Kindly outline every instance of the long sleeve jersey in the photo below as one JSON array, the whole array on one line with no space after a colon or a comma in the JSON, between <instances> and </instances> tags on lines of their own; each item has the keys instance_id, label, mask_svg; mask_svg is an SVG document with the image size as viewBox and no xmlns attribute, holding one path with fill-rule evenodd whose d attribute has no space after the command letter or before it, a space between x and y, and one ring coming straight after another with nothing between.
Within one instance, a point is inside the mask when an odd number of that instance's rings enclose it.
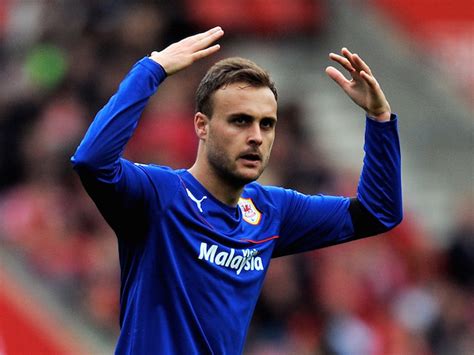
<instances>
[{"instance_id":1,"label":"long sleeve jersey","mask_svg":"<svg viewBox=\"0 0 474 355\"><path fill-rule=\"evenodd\" d=\"M97 115L71 160L87 191L117 235L121 270L120 315L121 330L115 351L120 354L242 354L246 334L271 258L315 249L352 240L357 238L349 211L350 199L346 197L301 194L296 191L252 182L246 185L236 208L226 205L215 198L186 169L174 170L165 166L137 164L122 158L123 149L131 136L148 101L166 76L162 67L147 57L137 63L123 81L117 92ZM400 222L402 217L400 165L400 152L397 128L397 118L394 114L391 121L382 123L366 118L365 157L356 198L386 231Z\"/></svg>"}]
</instances>

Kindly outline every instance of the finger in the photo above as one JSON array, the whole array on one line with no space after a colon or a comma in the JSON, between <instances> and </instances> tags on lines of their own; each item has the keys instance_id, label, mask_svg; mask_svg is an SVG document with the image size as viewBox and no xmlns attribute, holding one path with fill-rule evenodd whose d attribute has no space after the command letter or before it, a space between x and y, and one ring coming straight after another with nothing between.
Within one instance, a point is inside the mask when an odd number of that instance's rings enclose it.
<instances>
[{"instance_id":1,"label":"finger","mask_svg":"<svg viewBox=\"0 0 474 355\"><path fill-rule=\"evenodd\" d=\"M342 55L347 56L351 56L352 54L352 52L346 47L342 47L341 52Z\"/></svg>"},{"instance_id":2,"label":"finger","mask_svg":"<svg viewBox=\"0 0 474 355\"><path fill-rule=\"evenodd\" d=\"M343 47L341 51L345 58L350 62L352 66L358 74L359 72L363 70L370 74L371 74L370 68L367 65L356 53L353 53L345 47Z\"/></svg>"},{"instance_id":3,"label":"finger","mask_svg":"<svg viewBox=\"0 0 474 355\"><path fill-rule=\"evenodd\" d=\"M209 34L208 36L202 38L193 45L192 47L196 50L204 49L223 36L224 32L222 29L219 30Z\"/></svg>"},{"instance_id":4,"label":"finger","mask_svg":"<svg viewBox=\"0 0 474 355\"><path fill-rule=\"evenodd\" d=\"M186 38L186 40L190 40L197 41L201 40L201 39L211 35L214 33L219 31L223 29L219 26L217 26L215 27L210 29L204 32L196 34Z\"/></svg>"},{"instance_id":5,"label":"finger","mask_svg":"<svg viewBox=\"0 0 474 355\"><path fill-rule=\"evenodd\" d=\"M220 49L220 45L218 44L215 45L210 47L196 52L192 55L193 60L198 60L215 53L216 52Z\"/></svg>"},{"instance_id":6,"label":"finger","mask_svg":"<svg viewBox=\"0 0 474 355\"><path fill-rule=\"evenodd\" d=\"M344 46L341 50L341 54L349 61L351 65L355 70L360 71L361 68L359 68L353 57L353 54L345 47Z\"/></svg>"},{"instance_id":7,"label":"finger","mask_svg":"<svg viewBox=\"0 0 474 355\"><path fill-rule=\"evenodd\" d=\"M328 66L325 71L330 78L334 80L337 84L343 88L350 84L350 81L346 79L342 73L338 70L332 66Z\"/></svg>"},{"instance_id":8,"label":"finger","mask_svg":"<svg viewBox=\"0 0 474 355\"><path fill-rule=\"evenodd\" d=\"M377 81L373 76L362 70L360 73L360 75L366 82L369 86L371 88L374 90L378 90L379 86L379 85Z\"/></svg>"},{"instance_id":9,"label":"finger","mask_svg":"<svg viewBox=\"0 0 474 355\"><path fill-rule=\"evenodd\" d=\"M353 57L354 61L361 69L362 70L369 74L372 74L370 67L366 64L364 60L357 54L353 54Z\"/></svg>"},{"instance_id":10,"label":"finger","mask_svg":"<svg viewBox=\"0 0 474 355\"><path fill-rule=\"evenodd\" d=\"M334 53L330 53L329 55L330 59L331 59L342 65L347 71L352 72L356 70L354 68L348 59L340 55Z\"/></svg>"},{"instance_id":11,"label":"finger","mask_svg":"<svg viewBox=\"0 0 474 355\"><path fill-rule=\"evenodd\" d=\"M196 39L200 40L200 39L211 35L216 32L218 32L222 30L221 26L216 26L206 31L196 34L193 36L190 37Z\"/></svg>"}]
</instances>

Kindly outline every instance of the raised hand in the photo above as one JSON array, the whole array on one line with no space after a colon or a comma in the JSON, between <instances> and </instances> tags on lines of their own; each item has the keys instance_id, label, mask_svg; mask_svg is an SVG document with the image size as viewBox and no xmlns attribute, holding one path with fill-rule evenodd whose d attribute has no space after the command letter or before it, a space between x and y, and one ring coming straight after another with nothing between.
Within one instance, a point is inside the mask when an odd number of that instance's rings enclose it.
<instances>
[{"instance_id":1,"label":"raised hand","mask_svg":"<svg viewBox=\"0 0 474 355\"><path fill-rule=\"evenodd\" d=\"M329 58L342 65L348 71L352 78L350 81L338 70L332 66L326 67L326 72L330 78L334 80L355 103L364 109L369 116L379 121L389 121L391 113L390 106L386 98L377 81L373 75L368 65L356 54L351 53L347 48L342 48L341 55L330 53Z\"/></svg>"},{"instance_id":2,"label":"raised hand","mask_svg":"<svg viewBox=\"0 0 474 355\"><path fill-rule=\"evenodd\" d=\"M157 52L157 51L152 52L150 58L160 64L164 69L167 75L171 75L187 67L196 61L216 52L220 49L220 44L210 45L215 41L222 37L224 33L220 26L211 29L205 32L194 35L172 44L161 51Z\"/></svg>"}]
</instances>

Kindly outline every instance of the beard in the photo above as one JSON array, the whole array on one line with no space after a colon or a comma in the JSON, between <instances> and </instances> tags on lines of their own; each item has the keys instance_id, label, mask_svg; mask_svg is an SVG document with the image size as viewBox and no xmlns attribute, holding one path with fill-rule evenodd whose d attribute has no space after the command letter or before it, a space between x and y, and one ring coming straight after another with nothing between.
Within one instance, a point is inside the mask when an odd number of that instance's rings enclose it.
<instances>
[{"instance_id":1,"label":"beard","mask_svg":"<svg viewBox=\"0 0 474 355\"><path fill-rule=\"evenodd\" d=\"M261 167L258 172L257 172L251 176L239 172L237 168L237 162L226 154L225 150L213 144L209 144L207 151L207 159L211 168L213 169L217 176L227 183L234 187L239 188L245 186L245 185L258 179L263 172L268 162L268 158L261 160Z\"/></svg>"}]
</instances>

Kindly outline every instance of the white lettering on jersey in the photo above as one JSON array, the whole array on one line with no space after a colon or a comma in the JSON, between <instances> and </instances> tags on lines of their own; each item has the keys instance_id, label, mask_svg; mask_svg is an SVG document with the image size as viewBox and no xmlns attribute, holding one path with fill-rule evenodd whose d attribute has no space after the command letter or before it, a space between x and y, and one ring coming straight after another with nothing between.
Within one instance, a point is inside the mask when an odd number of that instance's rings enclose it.
<instances>
[{"instance_id":1,"label":"white lettering on jersey","mask_svg":"<svg viewBox=\"0 0 474 355\"><path fill-rule=\"evenodd\" d=\"M208 198L206 197L208 196L203 196L200 200L196 199L196 197L191 193L189 189L186 188L187 193L191 200L195 202L200 212L203 213L203 211L201 205L202 201Z\"/></svg>"},{"instance_id":2,"label":"white lettering on jersey","mask_svg":"<svg viewBox=\"0 0 474 355\"><path fill-rule=\"evenodd\" d=\"M258 250L254 249L241 249L242 255L236 255L236 249L231 248L229 252L225 251L218 251L218 245L212 245L208 248L207 243L202 242L200 246L200 251L198 259L207 261L213 264L236 270L236 274L239 275L242 270L249 271L262 271L264 270L262 258L258 256Z\"/></svg>"}]
</instances>

